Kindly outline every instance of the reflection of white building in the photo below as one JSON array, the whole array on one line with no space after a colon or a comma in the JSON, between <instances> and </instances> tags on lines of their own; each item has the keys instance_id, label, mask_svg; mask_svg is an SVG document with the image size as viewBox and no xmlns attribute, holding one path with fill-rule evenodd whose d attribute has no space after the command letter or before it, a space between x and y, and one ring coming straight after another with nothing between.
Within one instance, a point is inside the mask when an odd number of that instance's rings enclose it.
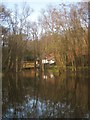
<instances>
[{"instance_id":1,"label":"reflection of white building","mask_svg":"<svg viewBox=\"0 0 90 120\"><path fill-rule=\"evenodd\" d=\"M54 75L51 73L48 75L43 75L43 79L48 79L48 77L52 79L53 77L54 79Z\"/></svg>"},{"instance_id":2,"label":"reflection of white building","mask_svg":"<svg viewBox=\"0 0 90 120\"><path fill-rule=\"evenodd\" d=\"M44 75L43 78L46 79L48 78L47 75Z\"/></svg>"},{"instance_id":3,"label":"reflection of white building","mask_svg":"<svg viewBox=\"0 0 90 120\"><path fill-rule=\"evenodd\" d=\"M51 72L50 77L50 78L54 78L54 76Z\"/></svg>"}]
</instances>

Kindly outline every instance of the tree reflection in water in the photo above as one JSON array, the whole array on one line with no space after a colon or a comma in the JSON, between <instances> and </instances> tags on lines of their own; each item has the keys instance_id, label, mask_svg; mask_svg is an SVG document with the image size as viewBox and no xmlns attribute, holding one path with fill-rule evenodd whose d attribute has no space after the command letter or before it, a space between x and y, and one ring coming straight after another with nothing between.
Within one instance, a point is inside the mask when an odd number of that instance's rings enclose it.
<instances>
[{"instance_id":1,"label":"tree reflection in water","mask_svg":"<svg viewBox=\"0 0 90 120\"><path fill-rule=\"evenodd\" d=\"M46 117L53 118L84 118L89 117L88 104L88 78L86 74L76 73L77 74L71 73L70 72L70 71L65 75L58 76L51 73L46 72L41 74L41 73L28 70L30 71L24 71L16 75L13 73L8 73L3 76L3 101L3 118L40 118L38 117L44 118L48 118Z\"/></svg>"}]
</instances>

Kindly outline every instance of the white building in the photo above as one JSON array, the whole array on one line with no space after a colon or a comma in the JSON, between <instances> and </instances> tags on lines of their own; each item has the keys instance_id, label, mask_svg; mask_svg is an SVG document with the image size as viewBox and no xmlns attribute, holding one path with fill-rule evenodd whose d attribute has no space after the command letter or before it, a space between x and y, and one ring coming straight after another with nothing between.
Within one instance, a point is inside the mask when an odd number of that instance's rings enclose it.
<instances>
[{"instance_id":1,"label":"white building","mask_svg":"<svg viewBox=\"0 0 90 120\"><path fill-rule=\"evenodd\" d=\"M46 63L50 64L54 64L55 62L54 55L52 53L47 55L42 59L42 64L48 64Z\"/></svg>"}]
</instances>

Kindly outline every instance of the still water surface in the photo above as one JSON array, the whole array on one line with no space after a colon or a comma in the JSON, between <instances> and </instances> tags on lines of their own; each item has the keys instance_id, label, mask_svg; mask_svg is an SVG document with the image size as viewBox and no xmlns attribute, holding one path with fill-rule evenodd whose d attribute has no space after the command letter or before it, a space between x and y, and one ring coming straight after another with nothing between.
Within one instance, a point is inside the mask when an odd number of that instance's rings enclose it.
<instances>
[{"instance_id":1,"label":"still water surface","mask_svg":"<svg viewBox=\"0 0 90 120\"><path fill-rule=\"evenodd\" d=\"M13 73L6 73L3 77L2 85L3 84L2 90L3 96L2 95L3 101L2 110L3 114L3 118L89 118L89 108L90 104L89 99L89 92L88 77L86 73L73 73L69 71L67 73L63 74L60 76L53 74L55 73L47 72L40 74L39 74L38 70L35 74L34 70L27 70L17 74Z\"/></svg>"}]
</instances>

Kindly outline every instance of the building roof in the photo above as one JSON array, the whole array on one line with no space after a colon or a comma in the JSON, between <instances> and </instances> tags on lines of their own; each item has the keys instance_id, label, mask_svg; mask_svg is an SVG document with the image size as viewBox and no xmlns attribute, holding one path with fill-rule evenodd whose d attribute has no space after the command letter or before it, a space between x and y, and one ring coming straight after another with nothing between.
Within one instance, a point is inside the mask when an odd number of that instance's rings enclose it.
<instances>
[{"instance_id":1,"label":"building roof","mask_svg":"<svg viewBox=\"0 0 90 120\"><path fill-rule=\"evenodd\" d=\"M55 60L54 54L52 53L48 53L50 54L46 54L43 58L43 59L47 59L48 61L51 60Z\"/></svg>"}]
</instances>

